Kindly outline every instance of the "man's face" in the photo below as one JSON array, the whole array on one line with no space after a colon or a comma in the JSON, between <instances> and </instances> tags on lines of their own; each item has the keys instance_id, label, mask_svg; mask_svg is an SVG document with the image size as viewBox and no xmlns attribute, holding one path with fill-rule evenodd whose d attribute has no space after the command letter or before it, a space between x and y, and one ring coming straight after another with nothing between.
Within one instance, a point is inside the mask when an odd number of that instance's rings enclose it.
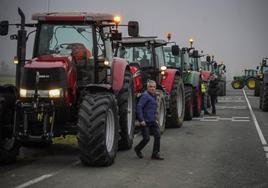
<instances>
[{"instance_id":1,"label":"man's face","mask_svg":"<svg viewBox=\"0 0 268 188\"><path fill-rule=\"evenodd\" d=\"M150 83L147 87L148 92L149 92L153 94L155 94L156 88L156 84Z\"/></svg>"}]
</instances>

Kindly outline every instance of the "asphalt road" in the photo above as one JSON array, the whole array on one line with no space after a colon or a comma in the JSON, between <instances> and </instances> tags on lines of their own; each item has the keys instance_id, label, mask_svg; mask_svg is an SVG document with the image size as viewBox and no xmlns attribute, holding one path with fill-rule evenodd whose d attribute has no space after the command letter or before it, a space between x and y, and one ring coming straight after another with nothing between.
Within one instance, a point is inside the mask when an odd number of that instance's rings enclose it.
<instances>
[{"instance_id":1,"label":"asphalt road","mask_svg":"<svg viewBox=\"0 0 268 188\"><path fill-rule=\"evenodd\" d=\"M183 128L177 129L166 129L161 139L161 154L165 157L165 161L156 161L150 159L153 138L149 144L143 151L145 158L141 159L137 158L133 150L119 152L113 166L100 168L94 167L85 167L79 162L78 153L78 148L74 145L58 144L46 149L34 149L22 148L21 153L16 164L0 166L0 188L13 187L55 187L59 188L74 187L80 188L99 187L122 187L145 188L152 187L156 188L169 187L181 187L185 188L208 187L249 187L264 188L268 187L268 146L266 142L268 139L268 113L262 112L258 109L258 98L253 96L253 91L233 90L228 87L227 97L219 97L219 101L217 104L217 116L208 116L196 118L192 121L184 122ZM135 139L135 144L142 138L138 135ZM247 98L253 111L251 112L247 102Z\"/></svg>"}]
</instances>

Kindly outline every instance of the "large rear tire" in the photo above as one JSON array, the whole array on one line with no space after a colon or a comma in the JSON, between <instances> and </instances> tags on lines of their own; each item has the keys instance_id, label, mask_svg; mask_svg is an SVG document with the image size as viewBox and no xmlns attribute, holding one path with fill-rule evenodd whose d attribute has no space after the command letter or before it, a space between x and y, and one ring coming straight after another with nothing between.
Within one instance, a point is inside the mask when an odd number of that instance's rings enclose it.
<instances>
[{"instance_id":1,"label":"large rear tire","mask_svg":"<svg viewBox=\"0 0 268 188\"><path fill-rule=\"evenodd\" d=\"M200 89L200 85L198 85L193 92L193 113L194 117L199 117L201 113L202 96L202 94Z\"/></svg>"},{"instance_id":2,"label":"large rear tire","mask_svg":"<svg viewBox=\"0 0 268 188\"><path fill-rule=\"evenodd\" d=\"M13 121L15 105L16 98L15 89L13 86L5 86L2 88L1 86L0 101L0 153L0 163L6 164L15 162L17 156L19 152L20 144L15 138L13 134Z\"/></svg>"},{"instance_id":3,"label":"large rear tire","mask_svg":"<svg viewBox=\"0 0 268 188\"><path fill-rule=\"evenodd\" d=\"M119 141L119 146L118 146L120 150L126 150L131 148L133 143L134 134L135 122L135 104L134 89L132 77L131 73L128 71L126 71L124 80L124 84L123 87L118 96L119 116L120 131L120 135L121 139Z\"/></svg>"},{"instance_id":4,"label":"large rear tire","mask_svg":"<svg viewBox=\"0 0 268 188\"><path fill-rule=\"evenodd\" d=\"M255 89L256 85L256 78L248 78L246 82L246 84L248 88L248 89L253 90Z\"/></svg>"},{"instance_id":5,"label":"large rear tire","mask_svg":"<svg viewBox=\"0 0 268 188\"><path fill-rule=\"evenodd\" d=\"M224 96L225 85L224 81L219 81L219 87L218 96Z\"/></svg>"},{"instance_id":6,"label":"large rear tire","mask_svg":"<svg viewBox=\"0 0 268 188\"><path fill-rule=\"evenodd\" d=\"M96 166L107 166L111 165L114 161L117 152L118 146L118 128L119 124L117 103L115 98L113 94L107 93L100 93L92 95L86 95L83 99L79 112L78 123L78 143L80 151L80 158L83 164L87 165Z\"/></svg>"},{"instance_id":7,"label":"large rear tire","mask_svg":"<svg viewBox=\"0 0 268 188\"><path fill-rule=\"evenodd\" d=\"M182 80L181 77L177 76L176 76L174 80L173 85L171 90L170 103L170 108L168 116L167 114L167 118L166 122L168 127L171 127L180 128L183 124L185 109L185 98L184 85Z\"/></svg>"},{"instance_id":8,"label":"large rear tire","mask_svg":"<svg viewBox=\"0 0 268 188\"><path fill-rule=\"evenodd\" d=\"M185 111L184 120L192 120L193 116L193 100L192 93L193 91L192 86L185 86Z\"/></svg>"},{"instance_id":9,"label":"large rear tire","mask_svg":"<svg viewBox=\"0 0 268 188\"><path fill-rule=\"evenodd\" d=\"M256 86L254 92L254 96L260 96L260 80L256 80Z\"/></svg>"},{"instance_id":10,"label":"large rear tire","mask_svg":"<svg viewBox=\"0 0 268 188\"><path fill-rule=\"evenodd\" d=\"M161 133L163 133L165 129L166 123L166 114L167 112L166 107L165 96L163 91L159 90L156 91L157 99L157 115L158 125Z\"/></svg>"},{"instance_id":11,"label":"large rear tire","mask_svg":"<svg viewBox=\"0 0 268 188\"><path fill-rule=\"evenodd\" d=\"M266 83L267 84L263 84L263 93L262 97L263 95L262 102L262 111L263 111L267 112L268 110L268 84Z\"/></svg>"}]
</instances>

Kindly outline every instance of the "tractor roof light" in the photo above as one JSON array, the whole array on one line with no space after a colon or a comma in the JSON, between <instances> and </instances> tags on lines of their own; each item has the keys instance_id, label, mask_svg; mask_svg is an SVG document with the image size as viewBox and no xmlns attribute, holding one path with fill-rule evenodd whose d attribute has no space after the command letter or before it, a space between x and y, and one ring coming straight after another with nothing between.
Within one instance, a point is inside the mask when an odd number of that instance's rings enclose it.
<instances>
[{"instance_id":1,"label":"tractor roof light","mask_svg":"<svg viewBox=\"0 0 268 188\"><path fill-rule=\"evenodd\" d=\"M119 24L121 21L121 17L119 16L114 16L113 20L117 26L118 24L119 26Z\"/></svg>"},{"instance_id":2,"label":"tractor roof light","mask_svg":"<svg viewBox=\"0 0 268 188\"><path fill-rule=\"evenodd\" d=\"M192 48L194 40L192 39L194 38L190 38L189 41L191 49Z\"/></svg>"},{"instance_id":3,"label":"tractor roof light","mask_svg":"<svg viewBox=\"0 0 268 188\"><path fill-rule=\"evenodd\" d=\"M168 32L166 35L168 41L170 41L172 36L172 33Z\"/></svg>"}]
</instances>

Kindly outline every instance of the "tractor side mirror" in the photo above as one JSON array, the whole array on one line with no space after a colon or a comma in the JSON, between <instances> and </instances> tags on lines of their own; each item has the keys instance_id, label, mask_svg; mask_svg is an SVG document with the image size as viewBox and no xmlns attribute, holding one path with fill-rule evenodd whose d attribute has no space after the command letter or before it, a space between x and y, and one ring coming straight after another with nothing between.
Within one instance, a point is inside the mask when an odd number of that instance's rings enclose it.
<instances>
[{"instance_id":1,"label":"tractor side mirror","mask_svg":"<svg viewBox=\"0 0 268 188\"><path fill-rule=\"evenodd\" d=\"M3 36L4 36L8 34L9 26L9 22L7 21L1 21L0 24L0 35Z\"/></svg>"},{"instance_id":2,"label":"tractor side mirror","mask_svg":"<svg viewBox=\"0 0 268 188\"><path fill-rule=\"evenodd\" d=\"M193 56L194 58L198 58L199 57L198 50L194 50L193 52Z\"/></svg>"},{"instance_id":3,"label":"tractor side mirror","mask_svg":"<svg viewBox=\"0 0 268 188\"><path fill-rule=\"evenodd\" d=\"M178 45L172 45L171 48L172 55L177 56L180 54L180 49Z\"/></svg>"},{"instance_id":4,"label":"tractor side mirror","mask_svg":"<svg viewBox=\"0 0 268 188\"><path fill-rule=\"evenodd\" d=\"M128 24L128 35L134 37L138 37L139 35L139 23L136 21L129 21Z\"/></svg>"},{"instance_id":5,"label":"tractor side mirror","mask_svg":"<svg viewBox=\"0 0 268 188\"><path fill-rule=\"evenodd\" d=\"M213 64L215 70L216 68L217 70L217 63L216 62Z\"/></svg>"},{"instance_id":6,"label":"tractor side mirror","mask_svg":"<svg viewBox=\"0 0 268 188\"><path fill-rule=\"evenodd\" d=\"M206 56L206 61L210 63L211 61L211 57L210 56Z\"/></svg>"}]
</instances>

